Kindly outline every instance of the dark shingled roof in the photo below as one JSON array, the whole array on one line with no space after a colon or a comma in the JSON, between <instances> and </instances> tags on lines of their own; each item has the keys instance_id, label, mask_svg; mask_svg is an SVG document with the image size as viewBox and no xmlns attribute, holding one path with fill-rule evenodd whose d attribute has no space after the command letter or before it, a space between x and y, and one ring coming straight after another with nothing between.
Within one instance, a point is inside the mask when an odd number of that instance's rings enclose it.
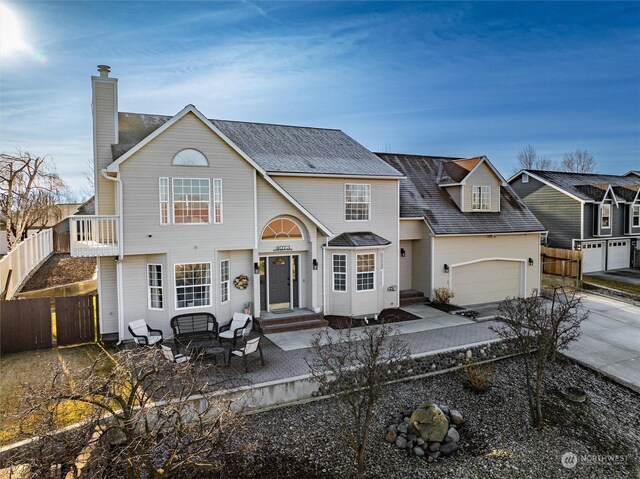
<instances>
[{"instance_id":1,"label":"dark shingled roof","mask_svg":"<svg viewBox=\"0 0 640 479\"><path fill-rule=\"evenodd\" d=\"M545 229L515 193L510 186L500 186L501 212L462 212L450 196L445 187L438 186L445 166L455 160L451 158L398 154L376 153L384 160L407 177L400 182L400 218L424 218L435 234L483 234L544 231Z\"/></svg>"},{"instance_id":2,"label":"dark shingled roof","mask_svg":"<svg viewBox=\"0 0 640 479\"><path fill-rule=\"evenodd\" d=\"M340 130L220 120L209 120L243 151L269 173L331 174L361 176L382 176L401 177L401 174L346 134ZM111 146L114 160L121 156L166 122L170 120L171 116L149 115L133 113L119 113L119 144Z\"/></svg>"},{"instance_id":3,"label":"dark shingled roof","mask_svg":"<svg viewBox=\"0 0 640 479\"><path fill-rule=\"evenodd\" d=\"M524 170L541 178L567 192L585 201L601 201L608 186L611 185L613 189L618 201L627 201L624 196L619 194L616 187L621 187L633 189L637 188L640 184L640 178L633 176L628 176L564 172L537 170Z\"/></svg>"},{"instance_id":4,"label":"dark shingled roof","mask_svg":"<svg viewBox=\"0 0 640 479\"><path fill-rule=\"evenodd\" d=\"M375 247L390 245L392 242L384 238L371 232L352 232L350 233L342 233L329 241L329 246L338 247Z\"/></svg>"}]
</instances>

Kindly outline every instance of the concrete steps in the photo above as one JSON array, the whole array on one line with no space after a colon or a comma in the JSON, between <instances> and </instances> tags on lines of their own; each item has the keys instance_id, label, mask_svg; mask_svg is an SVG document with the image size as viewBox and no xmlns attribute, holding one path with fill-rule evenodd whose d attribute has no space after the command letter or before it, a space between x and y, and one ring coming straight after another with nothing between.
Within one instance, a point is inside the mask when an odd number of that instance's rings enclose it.
<instances>
[{"instance_id":1,"label":"concrete steps","mask_svg":"<svg viewBox=\"0 0 640 479\"><path fill-rule=\"evenodd\" d=\"M428 302L428 299L425 297L423 292L415 290L404 290L400 292L400 306L406 306L414 304L422 304Z\"/></svg>"},{"instance_id":2,"label":"concrete steps","mask_svg":"<svg viewBox=\"0 0 640 479\"><path fill-rule=\"evenodd\" d=\"M265 319L261 318L256 319L259 328L263 334L269 334L326 327L328 323L324 318L322 313L312 313L308 314L292 315L282 317L277 317Z\"/></svg>"}]
</instances>

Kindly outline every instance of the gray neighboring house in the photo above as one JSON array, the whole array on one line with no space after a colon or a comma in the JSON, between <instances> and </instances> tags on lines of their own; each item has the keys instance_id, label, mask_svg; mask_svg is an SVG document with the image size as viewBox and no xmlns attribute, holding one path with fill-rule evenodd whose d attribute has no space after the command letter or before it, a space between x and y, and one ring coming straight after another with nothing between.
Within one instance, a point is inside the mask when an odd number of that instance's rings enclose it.
<instances>
[{"instance_id":1,"label":"gray neighboring house","mask_svg":"<svg viewBox=\"0 0 640 479\"><path fill-rule=\"evenodd\" d=\"M535 170L522 170L509 180L511 186L548 230L547 244L552 247L583 250L583 273L634 267L640 267L638 256L640 233L640 176L635 172L630 172L625 175L585 174Z\"/></svg>"}]
</instances>

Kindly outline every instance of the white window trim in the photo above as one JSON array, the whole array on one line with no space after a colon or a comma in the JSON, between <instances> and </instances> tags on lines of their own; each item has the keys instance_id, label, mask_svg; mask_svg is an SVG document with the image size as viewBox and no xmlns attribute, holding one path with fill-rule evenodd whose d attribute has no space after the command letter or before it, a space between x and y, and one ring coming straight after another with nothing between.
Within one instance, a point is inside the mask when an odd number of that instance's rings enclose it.
<instances>
[{"instance_id":1,"label":"white window trim","mask_svg":"<svg viewBox=\"0 0 640 479\"><path fill-rule=\"evenodd\" d=\"M154 311L164 311L165 298L164 289L165 280L164 276L163 265L158 263L148 263L146 268L147 278L148 305L148 309ZM160 278L161 286L151 286L150 282L149 273L149 266L160 266ZM152 307L151 298L151 292L153 288L161 290L162 300L162 307L160 308Z\"/></svg>"},{"instance_id":2,"label":"white window trim","mask_svg":"<svg viewBox=\"0 0 640 479\"><path fill-rule=\"evenodd\" d=\"M195 148L184 148L175 154L172 160L172 166L196 167L208 167L209 163L208 158L199 150ZM200 155L204 160L206 164L198 164L176 163L176 162L180 155L187 151L193 151Z\"/></svg>"},{"instance_id":3,"label":"white window trim","mask_svg":"<svg viewBox=\"0 0 640 479\"><path fill-rule=\"evenodd\" d=\"M472 196L471 201L472 211L491 211L492 207L492 193L490 185L473 185L472 190ZM483 208L483 191L488 191L488 203L487 208ZM478 192L479 206L478 208L475 207L474 202L474 198L476 191Z\"/></svg>"},{"instance_id":4,"label":"white window trim","mask_svg":"<svg viewBox=\"0 0 640 479\"><path fill-rule=\"evenodd\" d=\"M611 204L607 203L600 204L599 219L600 230L612 230L612 215ZM608 222L608 226L603 226L603 222L605 206L608 208L608 215L605 217L608 217L609 221Z\"/></svg>"},{"instance_id":5,"label":"white window trim","mask_svg":"<svg viewBox=\"0 0 640 479\"><path fill-rule=\"evenodd\" d=\"M376 253L364 253L356 254L356 262L355 266L356 274L356 282L355 286L356 290L356 293L368 293L376 290L376 266L377 262ZM374 263L372 271L362 272L358 272L358 257L366 255L372 255ZM372 289L365 289L359 290L357 281L359 274L369 274L371 273L373 274Z\"/></svg>"},{"instance_id":6,"label":"white window trim","mask_svg":"<svg viewBox=\"0 0 640 479\"><path fill-rule=\"evenodd\" d=\"M212 191L211 178L197 178L175 177L171 177L171 193L170 197L171 201L171 223L175 225L185 225L192 226L211 225L212 223L212 201L211 195ZM198 223L175 223L175 209L174 190L175 192L174 183L175 180L206 180L209 186L208 205L208 222Z\"/></svg>"},{"instance_id":7,"label":"white window trim","mask_svg":"<svg viewBox=\"0 0 640 479\"><path fill-rule=\"evenodd\" d=\"M210 210L210 218L213 224L223 224L224 215L223 202L223 183L221 178L214 178L212 183L213 187L211 189L212 198ZM216 221L215 211L217 202L220 206L220 221ZM216 185L219 184L220 192L220 200L218 201L215 200L216 190Z\"/></svg>"},{"instance_id":8,"label":"white window trim","mask_svg":"<svg viewBox=\"0 0 640 479\"><path fill-rule=\"evenodd\" d=\"M161 226L165 226L171 224L171 208L171 200L170 179L167 177L159 177L159 220ZM166 188L167 198L164 202L162 199L162 185L164 179L166 182ZM166 222L163 222L162 213L162 207L163 203L166 203L167 209L167 215Z\"/></svg>"},{"instance_id":9,"label":"white window trim","mask_svg":"<svg viewBox=\"0 0 640 479\"><path fill-rule=\"evenodd\" d=\"M221 304L227 304L230 300L230 259L220 260L220 294ZM222 275L222 267L225 262L227 263L227 280L223 282ZM223 287L226 283L226 289L227 297L226 301L222 301L223 295Z\"/></svg>"},{"instance_id":10,"label":"white window trim","mask_svg":"<svg viewBox=\"0 0 640 479\"><path fill-rule=\"evenodd\" d=\"M640 205L632 205L631 212L631 228L636 228L640 227ZM634 219L638 218L638 223L636 226L634 223Z\"/></svg>"},{"instance_id":11,"label":"white window trim","mask_svg":"<svg viewBox=\"0 0 640 479\"><path fill-rule=\"evenodd\" d=\"M175 304L175 309L180 311L197 309L211 307L213 304L213 292L214 294L213 285L213 277L212 262L206 262L184 263L173 263L173 272ZM210 277L209 290L210 291L209 298L209 304L205 304L197 306L178 307L177 283L175 267L182 265L193 265L195 264L209 264Z\"/></svg>"},{"instance_id":12,"label":"white window trim","mask_svg":"<svg viewBox=\"0 0 640 479\"><path fill-rule=\"evenodd\" d=\"M381 288L384 288L384 252L380 251L379 255L380 267L380 284Z\"/></svg>"},{"instance_id":13,"label":"white window trim","mask_svg":"<svg viewBox=\"0 0 640 479\"><path fill-rule=\"evenodd\" d=\"M344 215L345 221L350 222L360 222L371 221L372 217L372 191L371 184L367 183L345 183L344 188L344 195L343 199L344 201ZM362 204L368 204L368 218L360 220L354 219L347 219L346 204L347 206L347 186L367 186L369 189L369 202L351 202L349 203Z\"/></svg>"},{"instance_id":14,"label":"white window trim","mask_svg":"<svg viewBox=\"0 0 640 479\"><path fill-rule=\"evenodd\" d=\"M343 253L333 253L332 256L332 291L338 293L344 293L348 292L348 262L347 255ZM344 256L344 272L336 273L334 267L335 267L334 258L337 256ZM344 275L345 289L343 290L335 290L335 279L336 275Z\"/></svg>"},{"instance_id":15,"label":"white window trim","mask_svg":"<svg viewBox=\"0 0 640 479\"><path fill-rule=\"evenodd\" d=\"M529 181L529 175L527 173L523 173L521 178L521 182L524 183L528 183Z\"/></svg>"}]
</instances>

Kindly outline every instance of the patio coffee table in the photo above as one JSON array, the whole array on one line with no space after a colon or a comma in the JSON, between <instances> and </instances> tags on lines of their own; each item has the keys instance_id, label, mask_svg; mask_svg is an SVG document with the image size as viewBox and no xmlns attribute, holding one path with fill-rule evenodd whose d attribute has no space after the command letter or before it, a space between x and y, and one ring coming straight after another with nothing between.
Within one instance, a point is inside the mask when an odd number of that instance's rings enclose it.
<instances>
[{"instance_id":1,"label":"patio coffee table","mask_svg":"<svg viewBox=\"0 0 640 479\"><path fill-rule=\"evenodd\" d=\"M223 355L223 364L225 363L224 356L226 349L221 346L217 340L207 339L193 339L188 343L186 347L193 358L198 356L205 357L212 357L217 366L217 356L221 354Z\"/></svg>"}]
</instances>

